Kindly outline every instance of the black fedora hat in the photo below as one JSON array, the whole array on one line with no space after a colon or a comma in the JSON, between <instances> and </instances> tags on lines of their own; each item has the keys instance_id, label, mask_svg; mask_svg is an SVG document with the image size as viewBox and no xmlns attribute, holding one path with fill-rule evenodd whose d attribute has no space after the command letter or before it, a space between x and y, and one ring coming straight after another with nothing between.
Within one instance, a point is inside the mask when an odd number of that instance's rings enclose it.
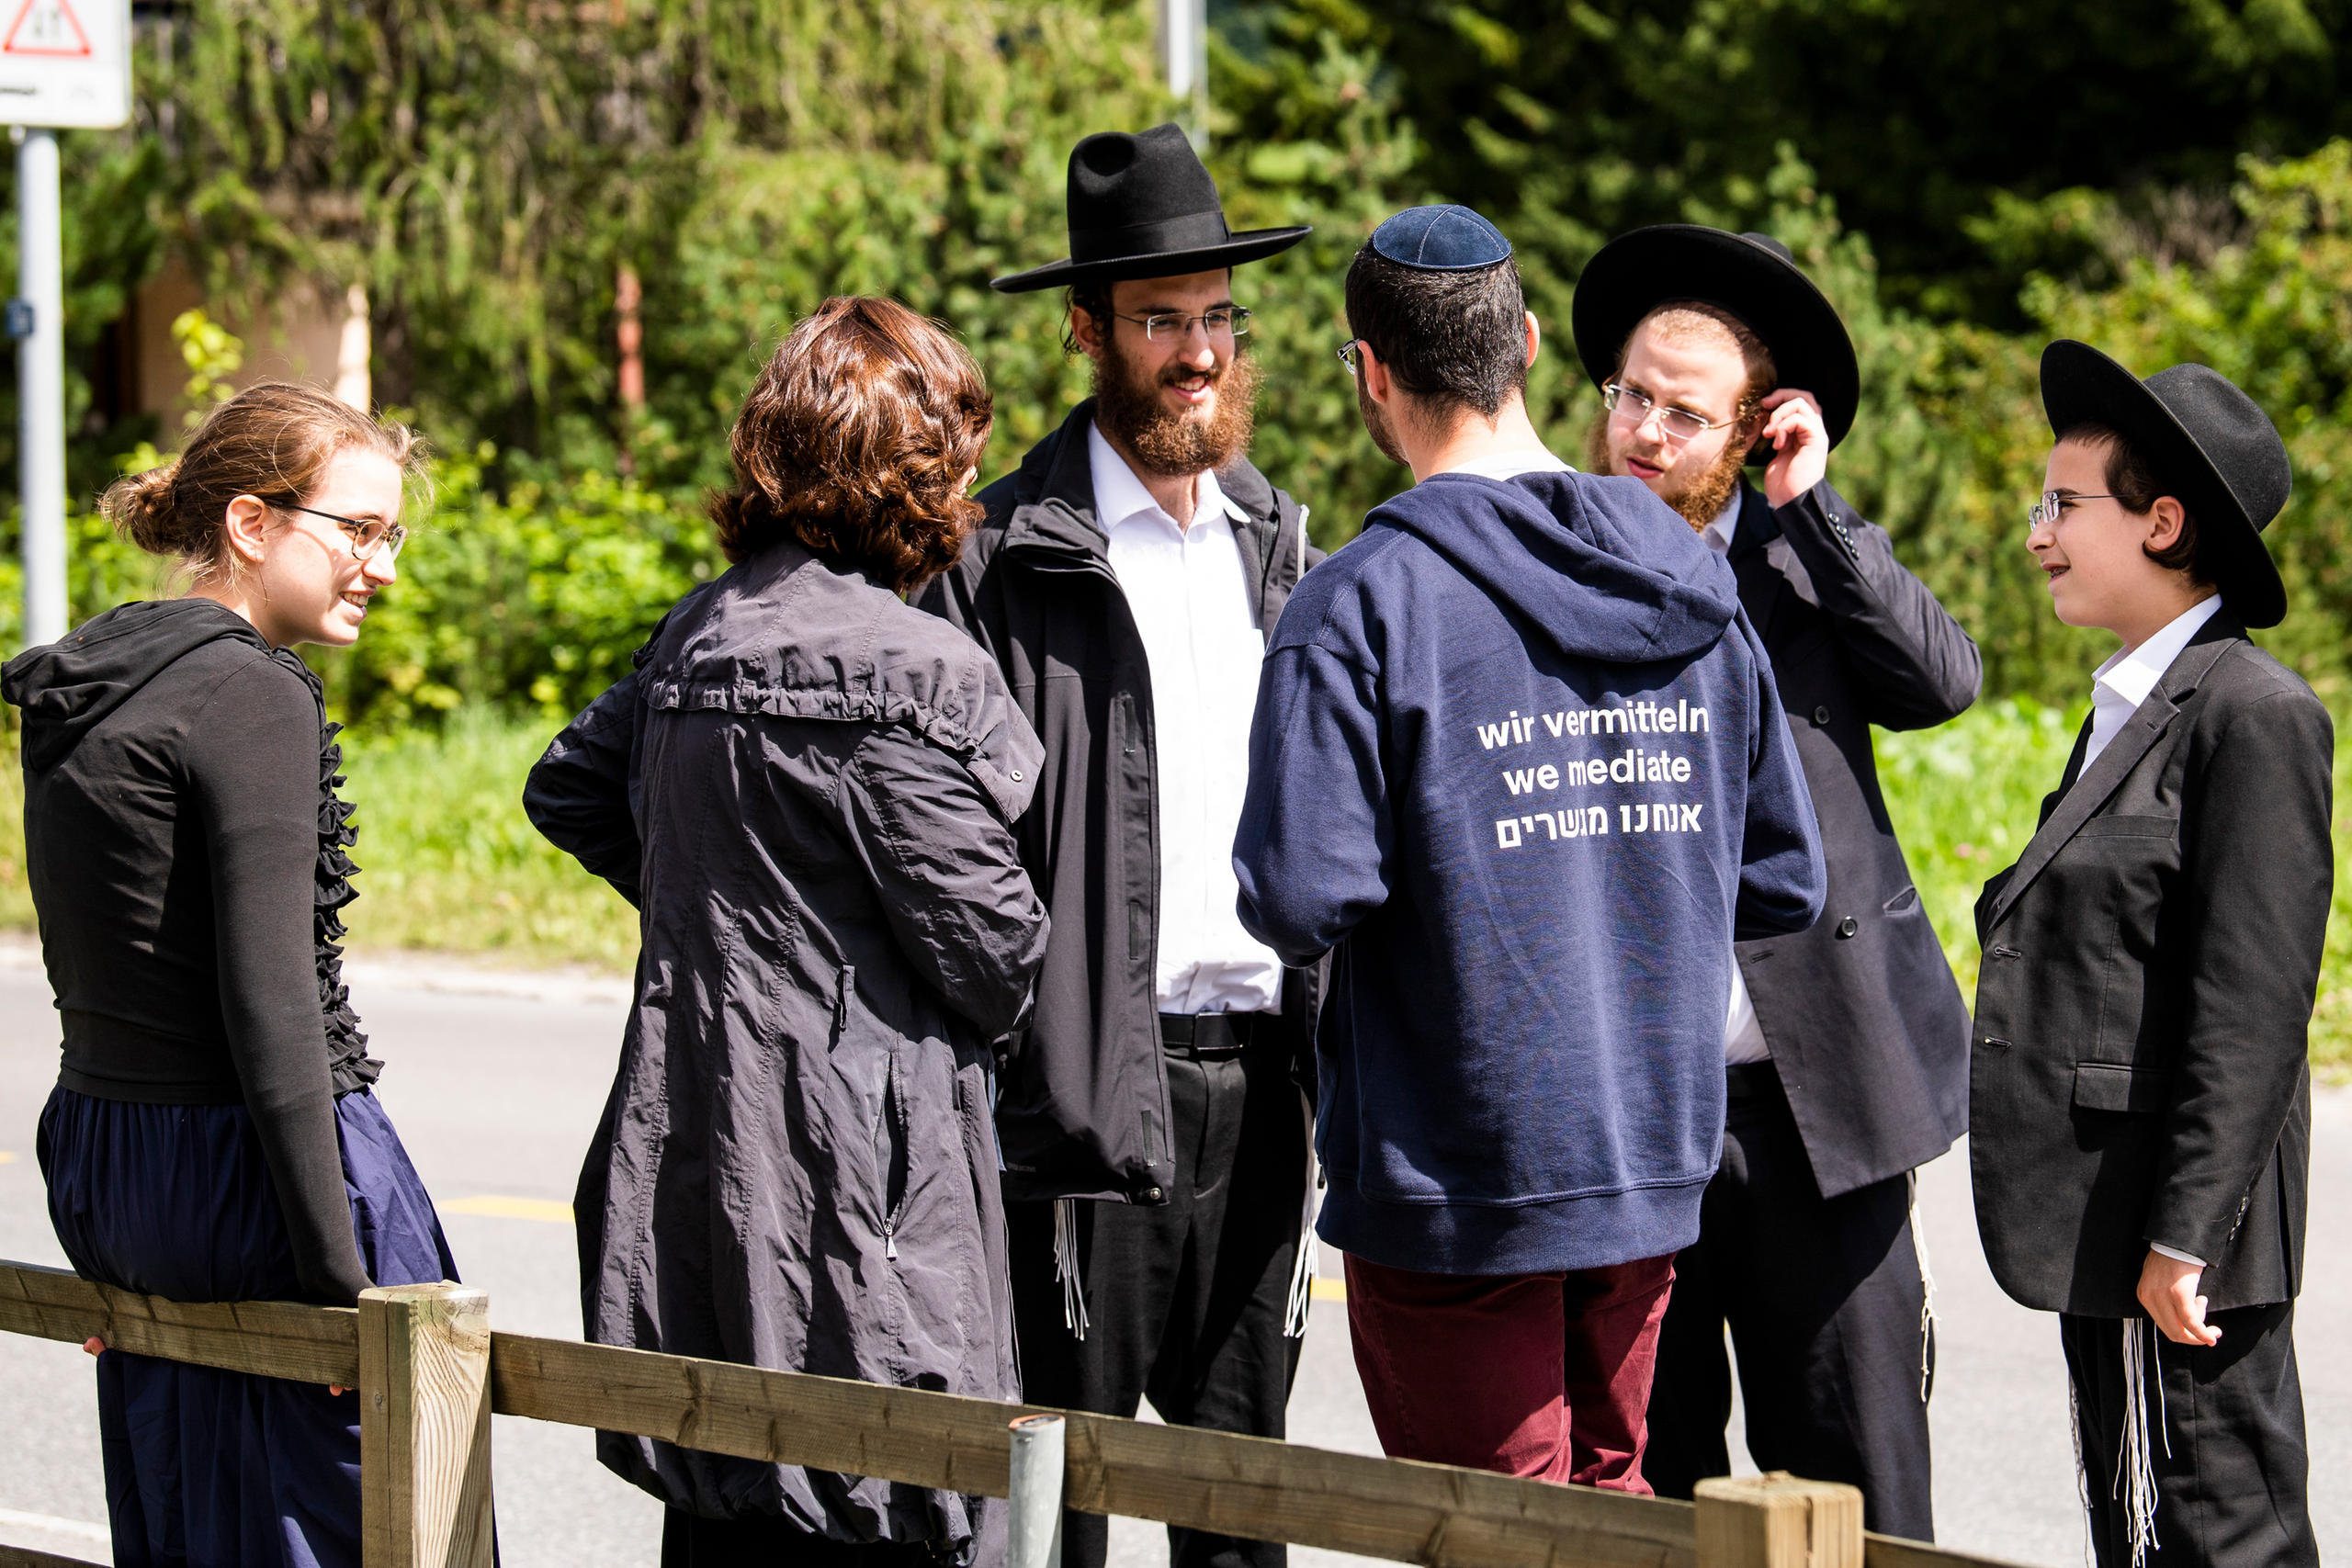
<instances>
[{"instance_id":1,"label":"black fedora hat","mask_svg":"<svg viewBox=\"0 0 2352 1568\"><path fill-rule=\"evenodd\" d=\"M1781 386L1808 390L1819 403L1833 448L1852 427L1860 400L1859 366L1853 344L1833 305L1778 241L1759 233L1740 234L1701 225L1673 224L1634 230L1606 244L1588 264L1576 286L1571 323L1578 355L1597 388L1611 378L1632 332L1653 309L1670 302L1691 301L1714 305L1744 321L1771 351Z\"/></svg>"},{"instance_id":2,"label":"black fedora hat","mask_svg":"<svg viewBox=\"0 0 2352 1568\"><path fill-rule=\"evenodd\" d=\"M2143 381L2113 358L2077 340L2060 340L2048 344L2041 362L2041 395L2053 436L2088 423L2113 430L2154 469L2160 483L2179 500L2199 525L2201 552L2232 615L2251 628L2277 626L2287 612L2284 586L2260 535L2283 508L2291 491L2291 469L2286 448L2273 423L2255 401L2218 372L2197 363L2174 366Z\"/></svg>"},{"instance_id":3,"label":"black fedora hat","mask_svg":"<svg viewBox=\"0 0 2352 1568\"><path fill-rule=\"evenodd\" d=\"M1070 257L990 281L1001 292L1021 292L1092 281L1183 275L1259 260L1290 247L1312 231L1308 225L1233 232L1227 224L1215 182L1181 129L1170 122L1138 134L1110 132L1090 135L1077 143L1069 164L1067 207Z\"/></svg>"}]
</instances>

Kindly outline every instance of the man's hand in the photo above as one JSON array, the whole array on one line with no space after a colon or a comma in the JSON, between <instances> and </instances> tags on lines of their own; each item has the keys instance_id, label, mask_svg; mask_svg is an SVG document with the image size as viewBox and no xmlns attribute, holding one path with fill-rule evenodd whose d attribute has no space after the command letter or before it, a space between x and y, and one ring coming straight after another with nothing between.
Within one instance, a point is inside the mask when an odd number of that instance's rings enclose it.
<instances>
[{"instance_id":1,"label":"man's hand","mask_svg":"<svg viewBox=\"0 0 2352 1568\"><path fill-rule=\"evenodd\" d=\"M2218 1342L2222 1331L2205 1323L2208 1298L2195 1293L2201 1276L2202 1267L2149 1250L2137 1288L2137 1298L2166 1337L2176 1343L2211 1347Z\"/></svg>"},{"instance_id":2,"label":"man's hand","mask_svg":"<svg viewBox=\"0 0 2352 1568\"><path fill-rule=\"evenodd\" d=\"M1769 503L1776 508L1787 504L1825 479L1830 442L1823 415L1811 393L1794 389L1782 389L1767 395L1758 406L1770 414L1758 436L1772 445L1776 452L1766 468L1765 494Z\"/></svg>"}]
</instances>

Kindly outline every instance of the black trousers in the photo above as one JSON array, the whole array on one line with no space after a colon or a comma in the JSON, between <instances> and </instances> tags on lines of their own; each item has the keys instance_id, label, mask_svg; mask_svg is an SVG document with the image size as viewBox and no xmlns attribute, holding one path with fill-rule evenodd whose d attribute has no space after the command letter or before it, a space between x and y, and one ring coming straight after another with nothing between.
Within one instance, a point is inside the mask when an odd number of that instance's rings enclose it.
<instances>
[{"instance_id":1,"label":"black trousers","mask_svg":"<svg viewBox=\"0 0 2352 1568\"><path fill-rule=\"evenodd\" d=\"M665 1508L660 1568L945 1568L952 1560L927 1544L884 1542L854 1545L804 1533L775 1516L723 1520L707 1519L674 1507Z\"/></svg>"},{"instance_id":2,"label":"black trousers","mask_svg":"<svg viewBox=\"0 0 2352 1568\"><path fill-rule=\"evenodd\" d=\"M1082 1342L1065 1325L1062 1290L1055 1276L1053 1204L1008 1201L1007 1224L1025 1402L1133 1418L1143 1397L1170 1424L1281 1438L1300 1344L1283 1332L1305 1195L1306 1111L1284 1049L1254 1049L1216 1061L1168 1058L1176 1174L1166 1206L1077 1203L1079 1255L1090 1322ZM1170 1527L1173 1568L1283 1568L1283 1546ZM1102 1568L1109 1544L1106 1517L1071 1511L1063 1523L1064 1568Z\"/></svg>"},{"instance_id":3,"label":"black trousers","mask_svg":"<svg viewBox=\"0 0 2352 1568\"><path fill-rule=\"evenodd\" d=\"M2143 1329L2150 1452L2156 1484L2155 1548L2146 1568L2316 1568L2320 1559L2307 1508L2309 1462L2301 1393L2292 1339L2293 1304L2285 1303L2216 1312L2207 1321L2222 1331L2217 1346L2175 1345L2149 1324ZM2122 1351L2123 1321L2060 1315L2061 1337L2074 1389L2091 1539L2099 1568L2132 1568L2128 1481L2121 1481L2128 1382Z\"/></svg>"},{"instance_id":4,"label":"black trousers","mask_svg":"<svg viewBox=\"0 0 2352 1568\"><path fill-rule=\"evenodd\" d=\"M1932 1346L1923 1335L1923 1285L1910 1225L1908 1178L1897 1177L1824 1201L1778 1077L1768 1066L1736 1069L1721 1165L1703 1199L1700 1241L1676 1257L1676 1281L1659 1340L1643 1472L1660 1495L1687 1498L1699 1480L1730 1473L1726 1429L1732 1402L1725 1326L1736 1348L1748 1451L1760 1469L1859 1486L1868 1529L1920 1540L1933 1540L1929 1437L1922 1366L1932 1369Z\"/></svg>"}]
</instances>

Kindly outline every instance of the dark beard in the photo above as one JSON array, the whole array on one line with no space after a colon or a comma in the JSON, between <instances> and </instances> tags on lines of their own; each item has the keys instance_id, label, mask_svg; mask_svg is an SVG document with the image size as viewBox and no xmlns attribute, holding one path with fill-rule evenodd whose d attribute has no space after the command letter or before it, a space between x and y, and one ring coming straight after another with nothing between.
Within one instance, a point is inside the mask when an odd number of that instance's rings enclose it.
<instances>
[{"instance_id":1,"label":"dark beard","mask_svg":"<svg viewBox=\"0 0 2352 1568\"><path fill-rule=\"evenodd\" d=\"M1124 355L1114 338L1105 336L1103 357L1094 362L1095 420L1108 438L1144 470L1159 477L1176 479L1221 468L1248 449L1252 434L1256 376L1253 363L1239 347L1222 371L1211 373L1216 397L1214 412L1205 423L1166 408L1157 396L1160 387L1190 373L1174 366L1148 380Z\"/></svg>"},{"instance_id":2,"label":"dark beard","mask_svg":"<svg viewBox=\"0 0 2352 1568\"><path fill-rule=\"evenodd\" d=\"M1408 459L1396 438L1390 415L1370 398L1360 374L1357 378L1356 393L1361 416L1367 431L1380 451L1393 462L1400 466L1408 466Z\"/></svg>"},{"instance_id":3,"label":"dark beard","mask_svg":"<svg viewBox=\"0 0 2352 1568\"><path fill-rule=\"evenodd\" d=\"M1660 497L1697 532L1702 532L1723 513L1740 487L1749 444L1738 441L1736 435L1711 468L1675 495ZM1587 469L1596 474L1622 476L1623 471L1612 461L1607 434L1610 413L1603 409L1589 428L1586 444Z\"/></svg>"}]
</instances>

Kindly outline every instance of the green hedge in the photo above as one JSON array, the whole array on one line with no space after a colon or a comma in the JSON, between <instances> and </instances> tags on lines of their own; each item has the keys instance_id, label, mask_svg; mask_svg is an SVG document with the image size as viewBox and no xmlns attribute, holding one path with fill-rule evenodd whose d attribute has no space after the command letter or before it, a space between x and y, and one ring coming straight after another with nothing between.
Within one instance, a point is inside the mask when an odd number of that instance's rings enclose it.
<instances>
[{"instance_id":1,"label":"green hedge","mask_svg":"<svg viewBox=\"0 0 2352 1568\"><path fill-rule=\"evenodd\" d=\"M667 605L717 566L702 497L722 476L724 415L796 309L834 288L895 292L955 324L971 342L998 393L999 423L985 477L1004 471L1084 393L1085 374L1060 351L1055 299L990 296L979 281L1012 253L964 254L942 215L996 193L976 221L1012 225L1002 174L864 157L741 153L723 161L681 248L678 356L724 367L705 388L708 417L691 434L656 420L639 429L632 479L607 465L564 467L479 444L437 462L431 512L356 651L321 657L340 714L372 724L433 721L466 706L568 714L608 682ZM2268 536L2290 590L2289 622L2261 638L2335 704L2352 697L2352 143L2294 163L2247 163L2238 197L2245 235L2204 265L2133 261L2113 288L2093 294L2037 279L2024 301L2045 328L2030 339L1923 320L1881 305L1868 243L1844 231L1792 154L1762 194L1764 222L1791 244L1845 310L1863 362L1864 408L1830 471L1984 649L1988 694L2072 702L2109 639L2059 626L2022 538L2049 441L2035 389L2038 346L2051 335L2084 336L2145 372L2185 358L2211 363L2247 388L2278 419L2296 461L2295 496ZM1242 276L1238 291L1258 312L1250 344L1265 368L1255 459L1310 507L1318 541L1337 546L1407 477L1373 449L1330 346L1340 335L1340 282L1355 240L1391 196L1378 124L1363 120L1358 144L1287 148L1236 196L1237 222L1309 213L1323 223L1310 242ZM1521 245L1531 301L1549 335L1529 387L1532 413L1558 450L1574 455L1597 405L1566 338L1575 237L1538 232ZM86 516L75 521L73 589L77 617L157 588L158 571ZM13 638L17 596L13 559L0 557L0 638Z\"/></svg>"}]
</instances>

